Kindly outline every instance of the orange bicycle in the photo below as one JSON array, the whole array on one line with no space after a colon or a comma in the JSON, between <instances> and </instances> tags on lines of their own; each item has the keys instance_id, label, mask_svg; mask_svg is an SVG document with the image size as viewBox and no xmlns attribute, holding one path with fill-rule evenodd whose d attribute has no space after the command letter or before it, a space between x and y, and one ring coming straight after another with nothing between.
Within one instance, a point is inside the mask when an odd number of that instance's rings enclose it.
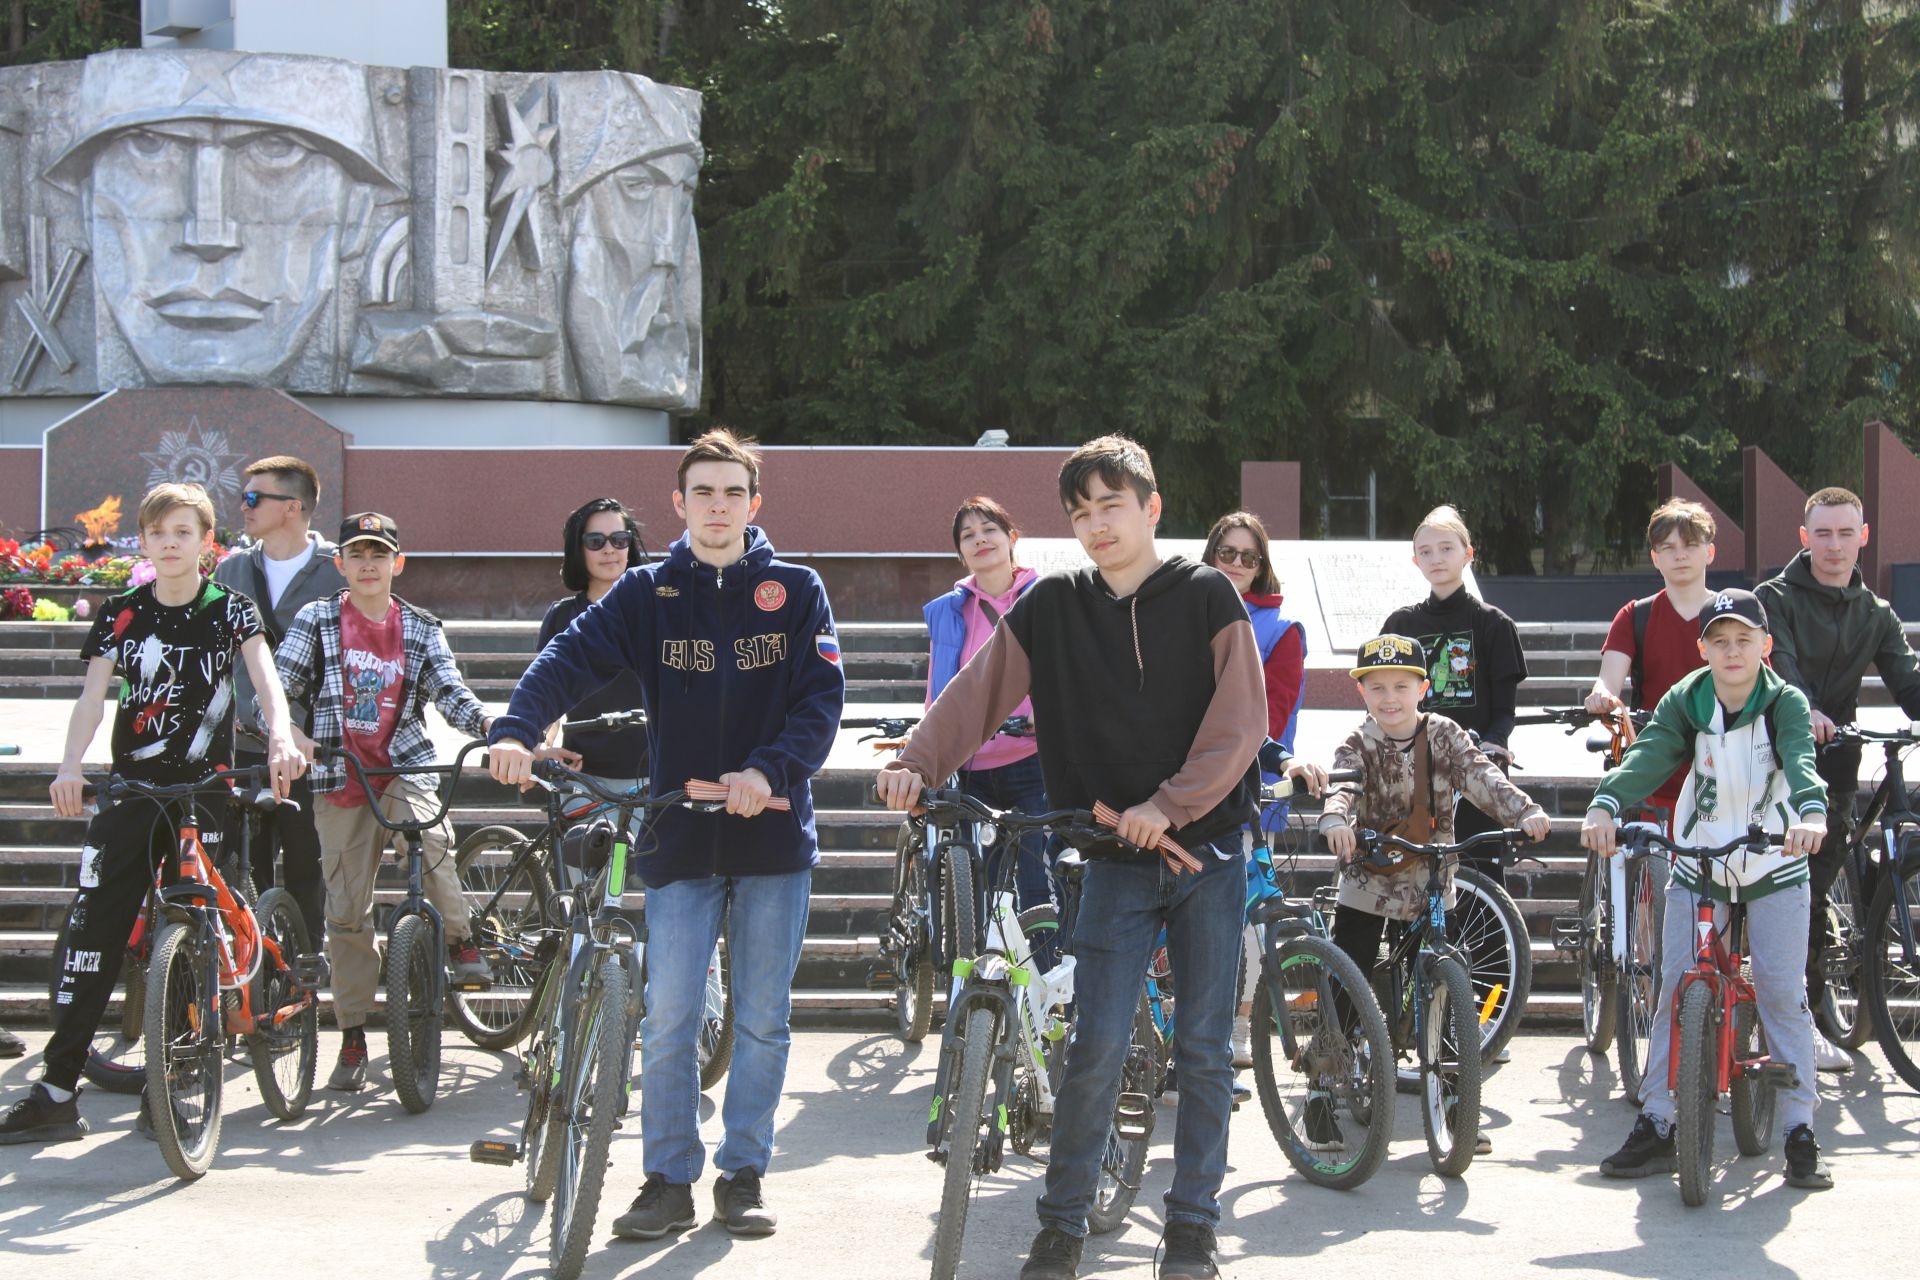
<instances>
[{"instance_id":1,"label":"orange bicycle","mask_svg":"<svg viewBox=\"0 0 1920 1280\"><path fill-rule=\"evenodd\" d=\"M224 1054L231 1038L244 1038L263 1098L276 1118L292 1121L303 1113L311 1094L317 1056L319 957L312 953L301 913L291 894L278 886L265 891L256 907L244 897L250 881L250 825L244 827L233 881L224 876L202 843L195 797L214 795L228 804L264 810L280 803L263 784L265 768L213 772L191 783L163 786L112 776L102 791L109 803L143 798L169 809L177 800L190 802L178 828L179 844L156 876L157 924L145 986L146 1102L162 1157L178 1178L197 1179L211 1166L220 1136Z\"/></svg>"}]
</instances>

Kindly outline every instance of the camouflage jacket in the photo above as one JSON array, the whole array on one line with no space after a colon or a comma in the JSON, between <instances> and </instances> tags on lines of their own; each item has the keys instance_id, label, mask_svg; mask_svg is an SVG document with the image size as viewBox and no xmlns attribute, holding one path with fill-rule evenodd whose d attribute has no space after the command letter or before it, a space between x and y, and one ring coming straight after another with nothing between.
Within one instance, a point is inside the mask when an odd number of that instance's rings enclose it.
<instances>
[{"instance_id":1,"label":"camouflage jacket","mask_svg":"<svg viewBox=\"0 0 1920 1280\"><path fill-rule=\"evenodd\" d=\"M1454 839L1453 815L1456 798L1463 795L1478 808L1511 828L1541 810L1526 793L1509 781L1456 723L1438 714L1422 716L1422 730L1428 735L1434 826L1432 837L1419 843L1451 843ZM1385 832L1407 819L1414 805L1412 758L1387 739L1371 716L1336 749L1332 769L1360 771L1360 789L1338 788L1327 800L1319 826L1322 832L1339 824ZM1422 860L1411 860L1387 872L1360 865L1357 860L1340 868L1338 904L1396 920L1413 920L1425 907L1426 868ZM1445 874L1447 903L1455 901L1452 869Z\"/></svg>"}]
</instances>

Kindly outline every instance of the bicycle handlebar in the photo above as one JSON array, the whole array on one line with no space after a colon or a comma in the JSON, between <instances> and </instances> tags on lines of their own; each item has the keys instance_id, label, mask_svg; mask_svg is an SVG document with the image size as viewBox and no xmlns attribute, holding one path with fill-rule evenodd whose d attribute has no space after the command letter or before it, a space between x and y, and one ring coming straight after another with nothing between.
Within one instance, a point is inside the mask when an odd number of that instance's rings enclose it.
<instances>
[{"instance_id":1,"label":"bicycle handlebar","mask_svg":"<svg viewBox=\"0 0 1920 1280\"><path fill-rule=\"evenodd\" d=\"M610 711L597 716L579 720L562 721L561 730L569 732L601 730L611 731L632 727L645 727L649 721L644 709L636 708L631 710Z\"/></svg>"},{"instance_id":2,"label":"bicycle handlebar","mask_svg":"<svg viewBox=\"0 0 1920 1280\"><path fill-rule=\"evenodd\" d=\"M1016 809L996 810L977 798L957 789L926 789L919 800L926 812L959 811L974 819L1011 830L1023 830L1053 826L1081 826L1093 831L1097 826L1091 812L1086 810L1063 809L1037 814L1028 814Z\"/></svg>"},{"instance_id":3,"label":"bicycle handlebar","mask_svg":"<svg viewBox=\"0 0 1920 1280\"><path fill-rule=\"evenodd\" d=\"M443 764L367 768L352 754L341 749L315 744L315 762L337 761L343 764L361 786L366 806L378 825L387 830L400 834L418 836L443 821L452 807L454 787L449 787L441 800L439 810L429 818L405 821L389 818L382 810L375 791L365 784L369 777L394 777L421 774L439 774L451 777L456 783L466 764L466 758L476 750L485 750L489 744L483 739L472 739L462 746L451 763Z\"/></svg>"},{"instance_id":4,"label":"bicycle handlebar","mask_svg":"<svg viewBox=\"0 0 1920 1280\"><path fill-rule=\"evenodd\" d=\"M298 802L274 797L270 786L262 786L268 775L267 766L249 766L244 768L213 771L190 783L156 784L111 773L103 785L88 783L83 785L82 800L97 800L103 796L110 803L117 803L130 797L146 798L158 801L185 798L200 794L223 793L228 802L237 807L282 805L298 809ZM244 785L248 790L241 790L236 784Z\"/></svg>"},{"instance_id":5,"label":"bicycle handlebar","mask_svg":"<svg viewBox=\"0 0 1920 1280\"><path fill-rule=\"evenodd\" d=\"M1479 846L1491 844L1513 845L1529 838L1524 831L1516 829L1502 829L1477 834L1454 844L1419 844L1394 835L1365 830L1358 832L1358 841L1366 850L1366 862L1373 866L1388 867L1400 864L1404 859L1385 856L1386 848L1399 848L1413 855L1442 858L1455 857Z\"/></svg>"},{"instance_id":6,"label":"bicycle handlebar","mask_svg":"<svg viewBox=\"0 0 1920 1280\"><path fill-rule=\"evenodd\" d=\"M1273 783L1262 787L1260 801L1266 803L1281 801L1302 793L1304 789L1296 784L1292 778L1283 777ZM1329 771L1327 778L1328 787L1338 784L1362 782L1362 772L1357 770Z\"/></svg>"},{"instance_id":7,"label":"bicycle handlebar","mask_svg":"<svg viewBox=\"0 0 1920 1280\"><path fill-rule=\"evenodd\" d=\"M1668 838L1655 827L1646 823L1631 823L1622 828L1623 842L1639 850L1658 847L1676 855L1703 861L1726 858L1737 852L1746 851L1756 852L1782 844L1782 837L1764 831L1756 825L1750 825L1747 833L1721 845L1712 847L1686 845Z\"/></svg>"},{"instance_id":8,"label":"bicycle handlebar","mask_svg":"<svg viewBox=\"0 0 1920 1280\"><path fill-rule=\"evenodd\" d=\"M1836 726L1834 737L1827 743L1821 745L1822 750L1843 742L1875 742L1889 744L1920 744L1920 727L1911 724L1900 730L1870 730L1854 724Z\"/></svg>"}]
</instances>

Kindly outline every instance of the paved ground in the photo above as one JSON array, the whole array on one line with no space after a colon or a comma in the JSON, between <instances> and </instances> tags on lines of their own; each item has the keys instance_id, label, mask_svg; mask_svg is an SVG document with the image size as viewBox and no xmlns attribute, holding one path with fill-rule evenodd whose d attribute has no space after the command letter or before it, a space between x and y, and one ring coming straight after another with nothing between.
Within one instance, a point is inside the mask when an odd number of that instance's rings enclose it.
<instances>
[{"instance_id":1,"label":"paved ground","mask_svg":"<svg viewBox=\"0 0 1920 1280\"><path fill-rule=\"evenodd\" d=\"M1778 1155L1741 1161L1722 1122L1719 1207L1685 1210L1670 1178L1613 1185L1590 1171L1626 1131L1633 1112L1612 1095L1614 1076L1564 1036L1519 1038L1514 1060L1488 1083L1494 1154L1451 1183L1430 1173L1411 1100L1401 1099L1397 1141L1383 1171L1356 1193L1328 1192L1306 1183L1283 1162L1256 1108L1241 1111L1234 1126L1222 1234L1227 1274L1234 1278L1511 1275L1523 1269L1566 1275L1782 1277L1891 1274L1910 1265L1905 1222L1920 1144L1920 1099L1865 1054L1850 1077L1826 1077L1820 1121L1840 1187L1817 1196L1784 1187ZM449 1032L445 1096L427 1116L407 1116L388 1093L320 1095L303 1121L276 1128L259 1102L249 1071L230 1069L226 1134L215 1169L195 1186L173 1182L154 1147L132 1134L133 1101L90 1091L82 1103L95 1131L86 1141L32 1151L0 1147L0 1272L40 1280L115 1274L200 1277L234 1272L287 1280L361 1274L458 1280L545 1274L547 1223L520 1197L521 1171L469 1165L465 1148L475 1136L509 1133L518 1108L505 1057L474 1050ZM703 1226L670 1244L616 1242L607 1230L641 1178L638 1137L619 1137L588 1276L911 1278L925 1274L940 1173L923 1158L921 1142L934 1045L909 1050L886 1036L798 1032L769 1192L784 1221L775 1238L737 1242L709 1223L709 1188L695 1189ZM966 1275L1011 1278L1031 1232L1040 1167L1014 1156L978 1197L969 1220ZM1092 1242L1082 1275L1148 1277L1170 1168L1171 1125L1164 1116L1141 1198L1123 1232ZM36 1053L0 1071L0 1095L10 1102L34 1074L42 1035L31 1035ZM321 1047L329 1062L338 1042L328 1030ZM718 1142L710 1103L706 1137ZM385 1079L376 1035L375 1076Z\"/></svg>"}]
</instances>

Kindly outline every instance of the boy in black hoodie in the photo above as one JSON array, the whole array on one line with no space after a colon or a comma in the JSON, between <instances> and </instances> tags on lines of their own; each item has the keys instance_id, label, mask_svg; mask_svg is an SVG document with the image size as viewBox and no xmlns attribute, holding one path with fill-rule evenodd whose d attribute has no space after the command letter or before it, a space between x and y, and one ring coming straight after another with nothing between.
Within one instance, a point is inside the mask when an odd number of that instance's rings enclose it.
<instances>
[{"instance_id":1,"label":"boy in black hoodie","mask_svg":"<svg viewBox=\"0 0 1920 1280\"><path fill-rule=\"evenodd\" d=\"M1226 576L1178 556L1162 562L1152 540L1162 506L1146 451L1116 435L1083 445L1061 468L1058 486L1074 530L1095 567L1043 577L999 622L991 639L943 691L898 758L881 770L877 789L891 809L911 809L925 784L944 778L975 752L1029 692L1037 721L1052 726L1039 745L1049 803L1080 809L1102 800L1120 812L1118 835L1145 850L1168 834L1202 863L1201 871L1176 874L1160 859L1108 843L1090 848L1077 935L1076 1036L1061 1085L1038 1233L1021 1274L1024 1280L1070 1280L1076 1273L1149 950L1164 922L1173 966L1181 976L1181 1025L1175 1051L1182 1092L1161 1271L1166 1279L1213 1277L1218 1195L1224 1178L1232 1076L1230 1047L1245 897L1245 828L1255 814L1258 786L1255 756L1265 739L1265 697L1257 643L1244 606Z\"/></svg>"}]
</instances>

